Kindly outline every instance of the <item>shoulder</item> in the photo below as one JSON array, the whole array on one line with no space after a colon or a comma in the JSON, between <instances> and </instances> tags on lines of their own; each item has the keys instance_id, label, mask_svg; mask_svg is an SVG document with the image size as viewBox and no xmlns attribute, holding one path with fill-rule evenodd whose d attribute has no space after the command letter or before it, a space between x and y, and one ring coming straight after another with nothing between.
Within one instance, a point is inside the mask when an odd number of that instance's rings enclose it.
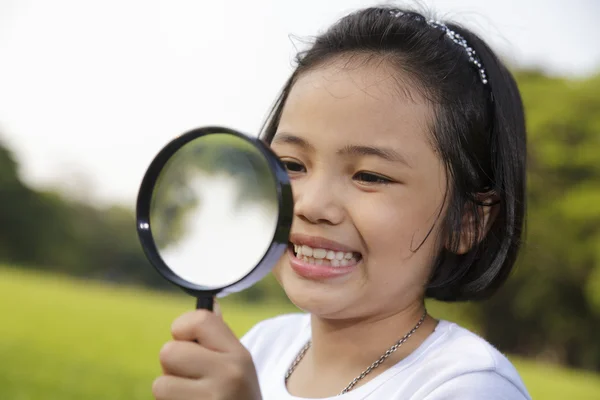
<instances>
[{"instance_id":1,"label":"shoulder","mask_svg":"<svg viewBox=\"0 0 600 400\"><path fill-rule=\"evenodd\" d=\"M252 355L256 363L261 365L269 362L269 358L277 359L293 349L303 346L310 336L310 315L301 313L283 314L282 315L265 320L258 323L252 328L240 339L242 343Z\"/></svg>"},{"instance_id":2,"label":"shoulder","mask_svg":"<svg viewBox=\"0 0 600 400\"><path fill-rule=\"evenodd\" d=\"M484 371L494 371L502 375L512 376L518 373L508 358L482 337L454 323L446 321L440 321L440 327L444 333L440 338L438 346L433 346L430 356L437 358L438 367L446 368L457 372L464 373Z\"/></svg>"},{"instance_id":3,"label":"shoulder","mask_svg":"<svg viewBox=\"0 0 600 400\"><path fill-rule=\"evenodd\" d=\"M460 375L442 384L430 392L423 400L478 400L482 399L491 400L531 400L531 398L525 389L510 379L494 371L481 371Z\"/></svg>"},{"instance_id":4,"label":"shoulder","mask_svg":"<svg viewBox=\"0 0 600 400\"><path fill-rule=\"evenodd\" d=\"M482 337L454 323L446 321L440 321L439 328L440 332L436 339L424 353L420 364L425 362L428 370L435 373L435 384L430 386L431 390L430 395L425 398L435 400L448 399L463 399L467 400L476 398L497 399L530 399L525 387L516 369L508 358Z\"/></svg>"}]
</instances>

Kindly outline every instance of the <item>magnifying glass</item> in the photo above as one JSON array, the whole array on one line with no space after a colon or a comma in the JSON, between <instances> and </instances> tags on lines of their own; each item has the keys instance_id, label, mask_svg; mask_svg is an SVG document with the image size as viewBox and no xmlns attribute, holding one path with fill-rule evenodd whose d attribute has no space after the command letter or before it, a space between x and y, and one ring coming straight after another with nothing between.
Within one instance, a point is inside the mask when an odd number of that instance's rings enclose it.
<instances>
[{"instance_id":1,"label":"magnifying glass","mask_svg":"<svg viewBox=\"0 0 600 400\"><path fill-rule=\"evenodd\" d=\"M278 158L263 142L235 130L223 127L203 127L188 132L172 140L155 157L145 173L138 194L136 210L138 236L146 256L155 269L166 279L197 298L196 308L213 309L213 297L221 297L250 287L268 274L287 248L293 213L292 192L287 172Z\"/></svg>"}]
</instances>

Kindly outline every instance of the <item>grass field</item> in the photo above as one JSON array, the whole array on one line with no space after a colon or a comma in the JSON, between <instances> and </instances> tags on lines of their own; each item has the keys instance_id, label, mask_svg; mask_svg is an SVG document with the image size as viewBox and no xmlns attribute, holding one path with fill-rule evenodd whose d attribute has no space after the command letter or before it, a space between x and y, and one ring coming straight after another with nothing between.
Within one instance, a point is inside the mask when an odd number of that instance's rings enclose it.
<instances>
[{"instance_id":1,"label":"grass field","mask_svg":"<svg viewBox=\"0 0 600 400\"><path fill-rule=\"evenodd\" d=\"M172 320L180 314L193 308L193 299L182 295L165 295L134 288L121 288L73 280L40 273L25 272L0 267L0 400L120 400L151 399L151 383L160 372L157 355L162 344L169 339L169 330ZM555 400L600 400L600 376L541 365L513 358L534 399ZM289 306L282 305L256 306L239 304L235 300L221 301L224 318L239 336L260 320L290 311Z\"/></svg>"}]
</instances>

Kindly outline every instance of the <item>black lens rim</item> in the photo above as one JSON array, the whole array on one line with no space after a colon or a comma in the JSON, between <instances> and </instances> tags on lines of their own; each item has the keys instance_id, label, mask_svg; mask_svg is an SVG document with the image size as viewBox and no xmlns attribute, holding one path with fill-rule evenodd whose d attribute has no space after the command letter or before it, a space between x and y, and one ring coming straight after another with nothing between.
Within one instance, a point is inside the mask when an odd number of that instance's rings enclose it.
<instances>
[{"instance_id":1,"label":"black lens rim","mask_svg":"<svg viewBox=\"0 0 600 400\"><path fill-rule=\"evenodd\" d=\"M277 156L264 142L234 129L220 126L207 126L191 130L177 137L168 143L154 158L146 171L139 188L136 205L136 224L138 237L145 255L149 262L162 277L195 297L210 295L220 296L241 291L253 285L268 274L286 250L288 246L293 214L293 197L289 177L285 168ZM216 288L199 285L187 281L178 276L164 261L160 255L152 235L152 227L150 219L151 203L155 186L160 174L173 155L183 146L191 141L207 135L224 133L232 135L247 141L258 149L263 154L274 176L276 187L278 210L276 227L270 244L262 258L252 270L238 281L224 287Z\"/></svg>"}]
</instances>

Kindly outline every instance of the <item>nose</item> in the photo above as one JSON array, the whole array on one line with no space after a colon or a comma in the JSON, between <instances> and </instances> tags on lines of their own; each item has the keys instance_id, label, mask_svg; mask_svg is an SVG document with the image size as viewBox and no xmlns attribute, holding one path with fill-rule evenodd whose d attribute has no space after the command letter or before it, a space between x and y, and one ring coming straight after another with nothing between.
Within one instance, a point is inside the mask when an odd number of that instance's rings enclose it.
<instances>
[{"instance_id":1,"label":"nose","mask_svg":"<svg viewBox=\"0 0 600 400\"><path fill-rule=\"evenodd\" d=\"M333 177L327 177L324 173L316 174L314 173L308 176L305 176L292 184L294 200L294 213L297 218L312 224L324 224L335 225L340 224L343 220L345 215L345 211L341 201L340 190Z\"/></svg>"}]
</instances>

